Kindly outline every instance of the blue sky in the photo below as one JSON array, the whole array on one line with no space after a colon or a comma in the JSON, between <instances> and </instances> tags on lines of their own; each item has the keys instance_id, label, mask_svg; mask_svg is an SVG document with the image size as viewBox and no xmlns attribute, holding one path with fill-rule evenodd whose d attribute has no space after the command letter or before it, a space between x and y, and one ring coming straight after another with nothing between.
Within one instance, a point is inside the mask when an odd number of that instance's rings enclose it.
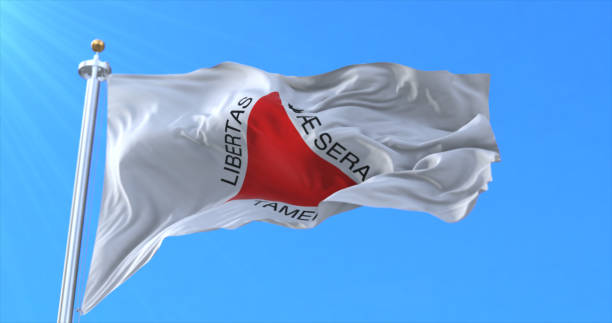
<instances>
[{"instance_id":1,"label":"blue sky","mask_svg":"<svg viewBox=\"0 0 612 323\"><path fill-rule=\"evenodd\" d=\"M457 224L448 224L426 214L385 209L362 208L332 217L313 230L293 230L265 223L253 223L236 230L223 230L167 239L154 259L79 321L303 321L536 322L612 322L612 157L612 2L294 2L22 2L0 1L0 191L0 321L52 321L56 319L85 84L77 73L78 62L92 57L89 43L94 37L106 40L107 48L102 56L117 73L161 74L187 72L229 60L288 75L314 75L355 63L394 62L425 70L449 70L456 73L491 73L491 119L503 160L492 167L494 180L469 216ZM84 245L85 260L91 255L103 175L105 132L105 93L103 89L98 119Z\"/></svg>"}]
</instances>

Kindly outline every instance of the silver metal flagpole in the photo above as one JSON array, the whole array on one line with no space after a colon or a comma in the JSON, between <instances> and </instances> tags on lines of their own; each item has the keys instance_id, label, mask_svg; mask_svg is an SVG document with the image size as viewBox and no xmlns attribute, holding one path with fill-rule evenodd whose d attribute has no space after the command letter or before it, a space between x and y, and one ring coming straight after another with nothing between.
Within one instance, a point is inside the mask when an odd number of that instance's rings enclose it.
<instances>
[{"instance_id":1,"label":"silver metal flagpole","mask_svg":"<svg viewBox=\"0 0 612 323\"><path fill-rule=\"evenodd\" d=\"M105 80L111 72L109 64L99 60L99 53L103 51L105 46L103 41L96 39L90 44L95 54L93 59L84 61L79 64L78 72L87 82L79 147L73 194L69 227L66 250L62 283L57 322L62 323L71 323L73 318L75 297L84 215L85 209L94 132L100 82Z\"/></svg>"}]
</instances>

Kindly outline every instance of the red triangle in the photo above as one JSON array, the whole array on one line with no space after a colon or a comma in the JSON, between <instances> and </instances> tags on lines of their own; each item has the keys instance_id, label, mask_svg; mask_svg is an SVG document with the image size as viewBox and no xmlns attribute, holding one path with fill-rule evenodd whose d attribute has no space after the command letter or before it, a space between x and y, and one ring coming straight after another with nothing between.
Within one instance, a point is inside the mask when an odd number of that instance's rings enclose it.
<instances>
[{"instance_id":1,"label":"red triangle","mask_svg":"<svg viewBox=\"0 0 612 323\"><path fill-rule=\"evenodd\" d=\"M232 200L245 199L261 199L282 202L299 206L316 206L324 199L336 191L357 184L353 180L333 165L317 155L311 149L304 141L292 123L283 106L278 92L273 92L259 99L253 107L248 120L247 136L248 158L248 164L244 181L240 191Z\"/></svg>"}]
</instances>

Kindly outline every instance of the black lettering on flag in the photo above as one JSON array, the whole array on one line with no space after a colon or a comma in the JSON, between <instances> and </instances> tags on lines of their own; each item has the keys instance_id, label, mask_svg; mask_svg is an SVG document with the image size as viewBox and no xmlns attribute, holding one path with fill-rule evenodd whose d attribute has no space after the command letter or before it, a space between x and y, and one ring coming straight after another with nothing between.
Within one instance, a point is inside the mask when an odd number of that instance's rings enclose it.
<instances>
[{"instance_id":1,"label":"black lettering on flag","mask_svg":"<svg viewBox=\"0 0 612 323\"><path fill-rule=\"evenodd\" d=\"M225 158L225 164L229 166L232 166L236 168L240 168L241 166L241 160L240 158L229 155L226 155Z\"/></svg>"},{"instance_id":2,"label":"black lettering on flag","mask_svg":"<svg viewBox=\"0 0 612 323\"><path fill-rule=\"evenodd\" d=\"M241 121L239 119L241 114L245 113L245 111L239 110L231 110L230 113L234 119L239 124L241 124Z\"/></svg>"},{"instance_id":3,"label":"black lettering on flag","mask_svg":"<svg viewBox=\"0 0 612 323\"><path fill-rule=\"evenodd\" d=\"M362 181L365 181L366 178L370 167L369 165L365 165L353 171L353 173L359 173L362 177Z\"/></svg>"},{"instance_id":4,"label":"black lettering on flag","mask_svg":"<svg viewBox=\"0 0 612 323\"><path fill-rule=\"evenodd\" d=\"M297 219L300 220L308 221L315 213L314 211L306 210L302 210L301 214L299 215Z\"/></svg>"},{"instance_id":5,"label":"black lettering on flag","mask_svg":"<svg viewBox=\"0 0 612 323\"><path fill-rule=\"evenodd\" d=\"M228 129L230 129L239 133L240 133L240 129L236 128L233 127L229 125L229 119L226 120L225 132L227 133L228 131Z\"/></svg>"},{"instance_id":6,"label":"black lettering on flag","mask_svg":"<svg viewBox=\"0 0 612 323\"><path fill-rule=\"evenodd\" d=\"M304 110L294 108L293 105L289 104L288 103L289 110L290 108L293 112L298 113L302 113Z\"/></svg>"},{"instance_id":7,"label":"black lettering on flag","mask_svg":"<svg viewBox=\"0 0 612 323\"><path fill-rule=\"evenodd\" d=\"M349 151L340 161L340 163L344 162L345 160L349 162L351 164L349 167L350 170L352 170L356 163L357 164L358 164L360 159L354 154L353 153Z\"/></svg>"},{"instance_id":8,"label":"black lettering on flag","mask_svg":"<svg viewBox=\"0 0 612 323\"><path fill-rule=\"evenodd\" d=\"M287 212L289 209L287 205L283 205L278 212L281 213L285 212L284 213L285 216L291 216L291 218L295 218L295 216L299 213L299 209L296 209L290 212Z\"/></svg>"},{"instance_id":9,"label":"black lettering on flag","mask_svg":"<svg viewBox=\"0 0 612 323\"><path fill-rule=\"evenodd\" d=\"M231 146L227 145L225 145L225 149L227 153L229 153L233 154L237 156L241 156L242 155L241 153L242 151L240 147Z\"/></svg>"},{"instance_id":10,"label":"black lettering on flag","mask_svg":"<svg viewBox=\"0 0 612 323\"><path fill-rule=\"evenodd\" d=\"M312 130L314 130L316 126L314 124L315 121L318 125L319 126L321 126L321 123L318 117L306 116L299 116L297 117L303 120L302 125L302 127L306 134L308 135L309 133L306 126L309 125Z\"/></svg>"},{"instance_id":11,"label":"black lettering on flag","mask_svg":"<svg viewBox=\"0 0 612 323\"><path fill-rule=\"evenodd\" d=\"M269 208L273 211L281 215L302 221L313 221L317 218L318 214L316 211L306 210L295 207L291 205L280 202L275 202L255 199L253 206L258 206L264 208Z\"/></svg>"},{"instance_id":12,"label":"black lettering on flag","mask_svg":"<svg viewBox=\"0 0 612 323\"><path fill-rule=\"evenodd\" d=\"M227 180L223 178L222 177L221 181L229 184L235 186L238 180L238 176L235 176L234 180L232 181Z\"/></svg>"},{"instance_id":13,"label":"black lettering on flag","mask_svg":"<svg viewBox=\"0 0 612 323\"><path fill-rule=\"evenodd\" d=\"M319 136L320 142L316 139L314 141L316 147L321 150L325 150L327 148L327 144L332 142L332 136L327 133L323 133ZM323 138L327 138L328 143L325 143L325 139Z\"/></svg>"},{"instance_id":14,"label":"black lettering on flag","mask_svg":"<svg viewBox=\"0 0 612 323\"><path fill-rule=\"evenodd\" d=\"M275 202L270 202L272 203L268 203L262 206L264 207L262 208L271 207L276 211L277 209L277 203Z\"/></svg>"},{"instance_id":15,"label":"black lettering on flag","mask_svg":"<svg viewBox=\"0 0 612 323\"><path fill-rule=\"evenodd\" d=\"M243 97L238 103L238 105L244 109L245 109L251 104L252 100L252 98L248 97Z\"/></svg>"},{"instance_id":16,"label":"black lettering on flag","mask_svg":"<svg viewBox=\"0 0 612 323\"><path fill-rule=\"evenodd\" d=\"M229 134L226 134L225 137L225 143L228 144L233 145L240 146L240 142L236 143L237 139L238 141L242 138L239 136L233 136Z\"/></svg>"},{"instance_id":17,"label":"black lettering on flag","mask_svg":"<svg viewBox=\"0 0 612 323\"><path fill-rule=\"evenodd\" d=\"M240 169L242 164L241 159L242 154L241 141L242 139L241 134L241 130L238 126L242 125L240 118L245 111L241 110L230 110L231 119L229 118L226 121L224 130L225 134L224 138L226 155L225 156L225 165L223 168L225 171L233 173L228 175L238 174L239 175L234 175L232 180L222 177L220 180L225 183L236 186L240 175ZM253 99L249 97L244 97L238 101L238 106L243 109L246 109L252 103ZM233 119L237 123L234 126L230 125L230 120ZM229 134L230 130L237 136Z\"/></svg>"},{"instance_id":18,"label":"black lettering on flag","mask_svg":"<svg viewBox=\"0 0 612 323\"><path fill-rule=\"evenodd\" d=\"M338 160L338 157L340 156L336 156L332 155L332 152L338 153L338 154L343 152L339 150L336 150L336 147L338 147L345 151L346 149L346 148L337 142L335 143L334 143L326 153L327 155L336 160Z\"/></svg>"}]
</instances>

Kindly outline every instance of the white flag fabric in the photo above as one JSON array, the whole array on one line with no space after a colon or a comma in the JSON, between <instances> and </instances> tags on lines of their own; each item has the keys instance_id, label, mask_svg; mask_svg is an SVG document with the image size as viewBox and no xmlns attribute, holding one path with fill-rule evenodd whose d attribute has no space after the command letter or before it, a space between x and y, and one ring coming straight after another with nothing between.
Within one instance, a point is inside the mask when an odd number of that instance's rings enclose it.
<instances>
[{"instance_id":1,"label":"white flag fabric","mask_svg":"<svg viewBox=\"0 0 612 323\"><path fill-rule=\"evenodd\" d=\"M489 75L485 74L454 74L444 71L419 71L402 65L383 63L350 66L325 74L308 77L288 77L233 63L224 63L214 67L176 75L111 75L109 80L106 166L102 203L94 249L81 312L86 313L148 261L167 237L222 228L232 229L256 220L269 222L292 228L312 228L330 216L360 206L392 208L427 212L449 222L460 220L469 212L491 178L491 163L499 160L499 153L489 121L488 104Z\"/></svg>"}]
</instances>

